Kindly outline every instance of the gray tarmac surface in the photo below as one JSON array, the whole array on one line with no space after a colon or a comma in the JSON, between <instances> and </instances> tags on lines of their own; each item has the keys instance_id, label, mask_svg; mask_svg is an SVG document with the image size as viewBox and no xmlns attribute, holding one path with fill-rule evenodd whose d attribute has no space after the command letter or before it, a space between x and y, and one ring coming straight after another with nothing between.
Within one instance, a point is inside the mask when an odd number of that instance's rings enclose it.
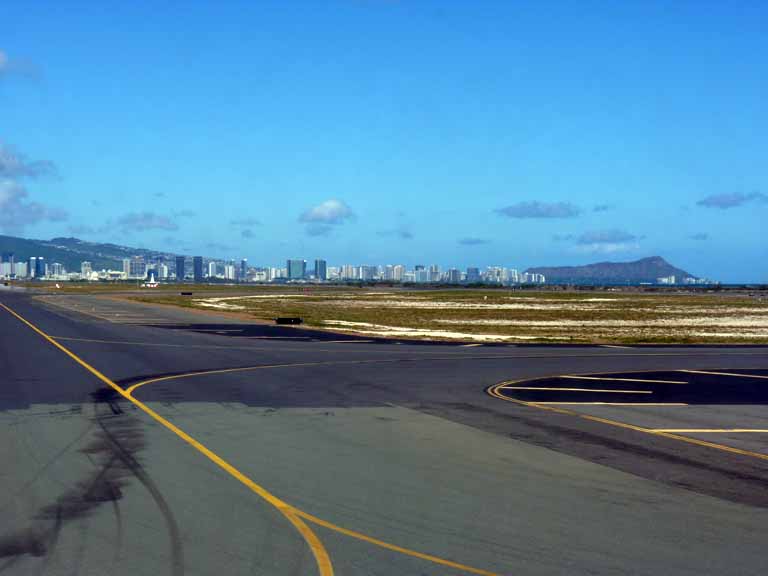
<instances>
[{"instance_id":1,"label":"gray tarmac surface","mask_svg":"<svg viewBox=\"0 0 768 576\"><path fill-rule=\"evenodd\" d=\"M749 382L757 393L734 398L732 375L707 378L707 401L674 402L624 406L596 404L549 405L558 412L527 404L542 397L520 397L521 403L491 396L488 389L507 381L612 372L615 379L637 371L682 375L678 370L768 374L768 349L759 347L658 347L476 346L359 341L352 337L252 324L179 310L73 296L44 301L2 291L0 301L158 414L158 420L118 393L5 309L0 309L0 422L5 433L0 437L0 574L318 574L317 547L328 553L334 574L764 574L768 569L768 436L764 433L682 433L681 438L648 433L646 429L768 429L768 411L756 378ZM313 548L282 511L214 459L219 458L302 517L316 538ZM193 448L161 419L200 442L211 454ZM580 381L578 387L596 390L609 384Z\"/></svg>"}]
</instances>

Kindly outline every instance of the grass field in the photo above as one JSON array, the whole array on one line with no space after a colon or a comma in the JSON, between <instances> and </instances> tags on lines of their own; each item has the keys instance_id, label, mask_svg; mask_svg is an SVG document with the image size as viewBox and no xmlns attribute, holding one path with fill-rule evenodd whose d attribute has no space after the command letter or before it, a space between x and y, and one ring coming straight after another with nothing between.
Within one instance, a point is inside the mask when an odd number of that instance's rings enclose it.
<instances>
[{"instance_id":1,"label":"grass field","mask_svg":"<svg viewBox=\"0 0 768 576\"><path fill-rule=\"evenodd\" d=\"M254 288L229 294L220 287L209 287L209 293L183 297L178 295L178 286L174 295L155 292L150 296L134 296L143 301L238 313L248 317L267 320L280 316L301 316L309 326L374 336L460 340L516 342L528 341L590 343L768 343L768 298L745 293L729 294L657 293L594 291L458 290L371 290L339 287L301 288L281 286Z\"/></svg>"}]
</instances>

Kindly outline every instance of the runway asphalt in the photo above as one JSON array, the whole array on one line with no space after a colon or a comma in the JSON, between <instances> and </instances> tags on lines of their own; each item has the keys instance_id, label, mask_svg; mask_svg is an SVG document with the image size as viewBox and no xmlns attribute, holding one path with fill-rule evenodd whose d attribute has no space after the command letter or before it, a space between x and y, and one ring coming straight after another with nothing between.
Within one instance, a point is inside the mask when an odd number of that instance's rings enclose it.
<instances>
[{"instance_id":1,"label":"runway asphalt","mask_svg":"<svg viewBox=\"0 0 768 576\"><path fill-rule=\"evenodd\" d=\"M768 349L764 347L593 347L436 344L382 341L256 324L179 309L146 306L82 296L39 299L30 294L0 291L0 459L0 574L289 574L417 574L765 574L768 570L768 393Z\"/></svg>"}]
</instances>

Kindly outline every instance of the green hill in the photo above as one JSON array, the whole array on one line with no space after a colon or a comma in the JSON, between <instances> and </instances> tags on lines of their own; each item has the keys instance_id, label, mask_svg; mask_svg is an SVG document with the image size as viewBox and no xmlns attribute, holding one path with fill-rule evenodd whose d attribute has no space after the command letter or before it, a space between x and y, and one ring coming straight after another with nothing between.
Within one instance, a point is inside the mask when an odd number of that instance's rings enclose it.
<instances>
[{"instance_id":1,"label":"green hill","mask_svg":"<svg viewBox=\"0 0 768 576\"><path fill-rule=\"evenodd\" d=\"M525 272L544 274L549 283L574 283L578 284L601 283L629 283L654 282L661 277L675 276L679 281L693 276L684 270L674 267L661 257L655 256L629 262L602 262L581 266L549 267L538 267L530 268Z\"/></svg>"},{"instance_id":2,"label":"green hill","mask_svg":"<svg viewBox=\"0 0 768 576\"><path fill-rule=\"evenodd\" d=\"M0 256L9 253L14 253L16 261L24 261L32 257L44 257L47 263L60 262L68 271L79 271L81 261L90 261L95 270L106 269L122 269L122 259L134 256L142 256L149 261L162 257L168 259L174 258L175 254L151 250L109 244L88 242L75 238L55 238L48 240L26 239L17 237L0 235Z\"/></svg>"}]
</instances>

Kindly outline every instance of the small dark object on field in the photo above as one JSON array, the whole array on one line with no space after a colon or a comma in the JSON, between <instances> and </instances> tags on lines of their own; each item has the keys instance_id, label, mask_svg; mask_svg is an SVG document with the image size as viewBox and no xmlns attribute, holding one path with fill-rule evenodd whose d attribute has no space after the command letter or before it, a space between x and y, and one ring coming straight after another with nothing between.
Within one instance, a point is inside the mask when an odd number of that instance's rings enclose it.
<instances>
[{"instance_id":1,"label":"small dark object on field","mask_svg":"<svg viewBox=\"0 0 768 576\"><path fill-rule=\"evenodd\" d=\"M180 292L180 295L183 296L191 296L194 294L191 292Z\"/></svg>"},{"instance_id":2,"label":"small dark object on field","mask_svg":"<svg viewBox=\"0 0 768 576\"><path fill-rule=\"evenodd\" d=\"M298 317L279 317L275 319L275 324L282 324L295 325L302 324L303 322L302 318Z\"/></svg>"}]
</instances>

